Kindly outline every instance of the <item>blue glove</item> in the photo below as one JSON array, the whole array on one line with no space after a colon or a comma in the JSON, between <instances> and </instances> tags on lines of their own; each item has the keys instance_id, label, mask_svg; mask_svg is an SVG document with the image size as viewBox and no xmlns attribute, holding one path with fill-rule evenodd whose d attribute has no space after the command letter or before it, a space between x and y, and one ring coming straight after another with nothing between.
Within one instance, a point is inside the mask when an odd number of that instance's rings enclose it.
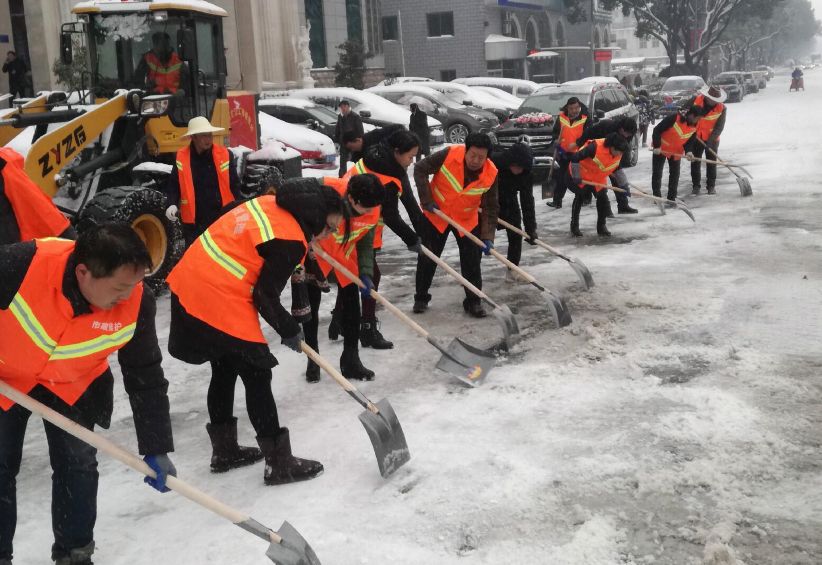
<instances>
[{"instance_id":1,"label":"blue glove","mask_svg":"<svg viewBox=\"0 0 822 565\"><path fill-rule=\"evenodd\" d=\"M361 275L360 278L364 286L360 288L360 292L363 298L371 298L370 292L374 287L374 283L370 277L366 275Z\"/></svg>"},{"instance_id":2,"label":"blue glove","mask_svg":"<svg viewBox=\"0 0 822 565\"><path fill-rule=\"evenodd\" d=\"M431 203L424 204L423 207L424 210L430 212L428 213L433 213L435 209L439 209L439 207L435 202L431 202Z\"/></svg>"},{"instance_id":3,"label":"blue glove","mask_svg":"<svg viewBox=\"0 0 822 565\"><path fill-rule=\"evenodd\" d=\"M484 247L482 248L482 252L487 256L490 255L492 249L494 249L494 244L492 240L486 239L484 241L483 239Z\"/></svg>"},{"instance_id":4,"label":"blue glove","mask_svg":"<svg viewBox=\"0 0 822 565\"><path fill-rule=\"evenodd\" d=\"M169 490L166 486L166 480L169 475L177 477L177 471L167 454L157 454L155 455L146 455L143 459L146 464L157 474L156 478L145 477L144 482L162 493L169 492Z\"/></svg>"},{"instance_id":5,"label":"blue glove","mask_svg":"<svg viewBox=\"0 0 822 565\"><path fill-rule=\"evenodd\" d=\"M282 344L296 352L301 353L302 351L301 343L304 341L304 335L301 329L297 334L291 337L287 338L282 338L281 341Z\"/></svg>"}]
</instances>

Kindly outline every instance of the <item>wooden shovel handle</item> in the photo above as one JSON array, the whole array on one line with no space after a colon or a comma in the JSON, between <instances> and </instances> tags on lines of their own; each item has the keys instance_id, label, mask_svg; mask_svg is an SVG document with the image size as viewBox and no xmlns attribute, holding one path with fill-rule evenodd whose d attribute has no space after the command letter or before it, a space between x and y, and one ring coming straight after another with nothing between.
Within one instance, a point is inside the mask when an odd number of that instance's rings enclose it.
<instances>
[{"instance_id":1,"label":"wooden shovel handle","mask_svg":"<svg viewBox=\"0 0 822 565\"><path fill-rule=\"evenodd\" d=\"M375 414L379 414L379 409L349 381L332 365L316 351L304 342L301 342L301 349L311 360L323 369L347 392L352 396L366 408Z\"/></svg>"},{"instance_id":2,"label":"wooden shovel handle","mask_svg":"<svg viewBox=\"0 0 822 565\"><path fill-rule=\"evenodd\" d=\"M0 380L0 393L68 433L78 438L145 476L156 478L156 473L142 459L119 446L103 436L85 428ZM217 500L196 488L173 476L167 476L166 485L171 489L199 505L238 525L251 520L249 516ZM271 542L279 543L283 540L275 531L268 529L268 535Z\"/></svg>"},{"instance_id":3,"label":"wooden shovel handle","mask_svg":"<svg viewBox=\"0 0 822 565\"><path fill-rule=\"evenodd\" d=\"M485 293L466 279L445 261L440 257L439 257L426 247L422 245L420 245L422 252L430 259L445 270L456 280L480 298L485 300L496 308L500 308Z\"/></svg>"},{"instance_id":4,"label":"wooden shovel handle","mask_svg":"<svg viewBox=\"0 0 822 565\"><path fill-rule=\"evenodd\" d=\"M476 244L480 247L484 248L485 244L476 236L466 229L440 210L435 208L434 213ZM490 252L496 259L518 274L528 282L535 285L539 285L536 279L527 272L511 262L496 250L492 248Z\"/></svg>"},{"instance_id":5,"label":"wooden shovel handle","mask_svg":"<svg viewBox=\"0 0 822 565\"><path fill-rule=\"evenodd\" d=\"M527 239L531 238L525 231L502 219L498 218L497 221L499 225L509 230L514 232ZM566 259L568 258L558 250L539 239L534 239L533 242L556 256Z\"/></svg>"},{"instance_id":6,"label":"wooden shovel handle","mask_svg":"<svg viewBox=\"0 0 822 565\"><path fill-rule=\"evenodd\" d=\"M429 332L423 328L403 312L375 290L371 289L370 294L373 298L382 304L397 317L425 339L429 338ZM358 276L354 275L351 271L337 261L316 244L313 247L315 254L330 264L337 270L355 283L360 288L366 288Z\"/></svg>"}]
</instances>

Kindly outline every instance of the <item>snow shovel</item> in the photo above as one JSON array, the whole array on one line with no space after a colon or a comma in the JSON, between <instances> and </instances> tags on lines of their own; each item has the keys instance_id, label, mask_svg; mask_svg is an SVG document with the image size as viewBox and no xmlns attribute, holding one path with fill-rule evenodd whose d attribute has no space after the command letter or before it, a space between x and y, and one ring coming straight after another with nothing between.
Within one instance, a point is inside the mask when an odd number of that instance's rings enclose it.
<instances>
[{"instance_id":1,"label":"snow shovel","mask_svg":"<svg viewBox=\"0 0 822 565\"><path fill-rule=\"evenodd\" d=\"M290 523L284 522L276 532L249 516L215 499L191 485L173 476L168 476L166 482L167 487L203 507L225 518L241 528L261 538L270 544L265 555L277 565L320 565L320 561L308 543ZM151 478L156 478L155 472L141 459L101 435L83 427L0 380L0 393L58 427L135 470Z\"/></svg>"},{"instance_id":2,"label":"snow shovel","mask_svg":"<svg viewBox=\"0 0 822 565\"><path fill-rule=\"evenodd\" d=\"M410 452L402 428L394 411L387 399L383 399L374 404L336 369L317 352L303 341L301 346L304 353L315 363L321 367L356 401L366 409L358 416L371 441L382 477L386 478L410 460Z\"/></svg>"},{"instance_id":3,"label":"snow shovel","mask_svg":"<svg viewBox=\"0 0 822 565\"><path fill-rule=\"evenodd\" d=\"M549 307L551 309L554 320L557 327L564 327L568 325L572 322L571 316L566 305L562 299L540 284L537 281L534 277L518 266L514 264L493 248L489 251L495 258L543 293L547 295ZM437 208L432 211L439 217L483 249L485 245L480 239Z\"/></svg>"},{"instance_id":4,"label":"snow shovel","mask_svg":"<svg viewBox=\"0 0 822 565\"><path fill-rule=\"evenodd\" d=\"M574 258L565 255L556 249L539 239L534 239L534 243L558 257L564 260L569 264L579 277L586 290L590 290L595 285L591 274L587 267L582 263ZM523 230L515 226L504 220L498 218L497 223L505 228L518 234L527 239L529 238L528 234Z\"/></svg>"},{"instance_id":5,"label":"snow shovel","mask_svg":"<svg viewBox=\"0 0 822 565\"><path fill-rule=\"evenodd\" d=\"M555 188L551 189L551 194L548 193L549 189L548 188L552 182L552 178L554 173L554 169L558 167L556 163L557 153L556 145L555 147L552 156L551 166L547 176L546 182L542 185L541 192L542 198L545 199L552 195Z\"/></svg>"},{"instance_id":6,"label":"snow shovel","mask_svg":"<svg viewBox=\"0 0 822 565\"><path fill-rule=\"evenodd\" d=\"M705 148L708 151L713 155L717 162L727 167L730 172L735 175L740 191L740 192L743 197L752 196L752 188L749 179L740 176L733 168L723 161L720 158L716 152L701 140L697 138L697 139ZM744 168L740 166L744 173L751 176Z\"/></svg>"},{"instance_id":7,"label":"snow shovel","mask_svg":"<svg viewBox=\"0 0 822 565\"><path fill-rule=\"evenodd\" d=\"M460 274L446 262L424 246L421 245L421 250L427 257L440 266L462 285L488 304L493 308L492 313L502 326L504 337L501 343L503 349L507 350L518 342L520 338L520 331L516 319L508 306L495 303L488 295L474 285Z\"/></svg>"},{"instance_id":8,"label":"snow shovel","mask_svg":"<svg viewBox=\"0 0 822 565\"><path fill-rule=\"evenodd\" d=\"M493 354L469 345L458 338L453 339L447 348L442 345L436 337L432 335L376 291L372 289L369 294L373 297L443 354L436 366L440 369L453 375L460 380L474 387L478 386L483 383L489 371L494 367L496 358ZM314 245L314 252L361 288L365 288L362 281L349 270L329 255L318 246Z\"/></svg>"},{"instance_id":9,"label":"snow shovel","mask_svg":"<svg viewBox=\"0 0 822 565\"><path fill-rule=\"evenodd\" d=\"M646 193L640 190L633 185L628 185L636 191L639 196L646 198L657 203L658 206L674 206L681 210L694 222L696 222L695 217L690 209L682 202L678 200L672 201ZM587 181L583 181L584 183L589 185L613 190L615 192L620 192L627 193L627 191L621 188L615 186Z\"/></svg>"}]
</instances>

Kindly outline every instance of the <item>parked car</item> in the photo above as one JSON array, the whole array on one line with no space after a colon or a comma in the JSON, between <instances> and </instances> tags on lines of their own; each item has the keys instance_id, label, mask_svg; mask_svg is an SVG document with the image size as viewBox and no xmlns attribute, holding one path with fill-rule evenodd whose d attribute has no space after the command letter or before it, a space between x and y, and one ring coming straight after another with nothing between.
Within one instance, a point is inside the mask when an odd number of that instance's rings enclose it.
<instances>
[{"instance_id":1,"label":"parked car","mask_svg":"<svg viewBox=\"0 0 822 565\"><path fill-rule=\"evenodd\" d=\"M379 82L376 86L386 86L411 82L429 82L433 80L433 79L425 77L412 77L401 76L397 77L390 77L383 80Z\"/></svg>"},{"instance_id":2,"label":"parked car","mask_svg":"<svg viewBox=\"0 0 822 565\"><path fill-rule=\"evenodd\" d=\"M517 108L522 104L524 98L519 98L499 88L482 86L471 86L471 88L488 94L498 99L507 105L510 105Z\"/></svg>"},{"instance_id":3,"label":"parked car","mask_svg":"<svg viewBox=\"0 0 822 565\"><path fill-rule=\"evenodd\" d=\"M352 109L360 115L364 123L372 124L377 127L382 127L392 124L400 124L407 127L410 121L410 111L386 100L377 94L346 87L320 88L292 90L285 93L290 97L294 97L306 99L336 111L341 100L349 100ZM445 140L444 132L441 124L436 118L429 116L428 121L430 132L430 143L432 147L443 144Z\"/></svg>"},{"instance_id":4,"label":"parked car","mask_svg":"<svg viewBox=\"0 0 822 565\"><path fill-rule=\"evenodd\" d=\"M447 143L463 143L467 135L474 132L484 132L488 133L500 123L497 117L491 112L471 106L465 106L454 102L439 91L429 88L422 83L372 87L368 90L404 108L408 108L411 103L417 103L424 112L440 121L443 125Z\"/></svg>"},{"instance_id":5,"label":"parked car","mask_svg":"<svg viewBox=\"0 0 822 565\"><path fill-rule=\"evenodd\" d=\"M531 95L541 85L530 80L498 77L468 77L455 79L451 81L469 86L482 86L498 88L519 98L524 99Z\"/></svg>"},{"instance_id":6,"label":"parked car","mask_svg":"<svg viewBox=\"0 0 822 565\"><path fill-rule=\"evenodd\" d=\"M746 89L748 93L755 93L759 92L759 87L757 78L754 76L753 72L748 71L747 73L743 71L742 74L744 78Z\"/></svg>"},{"instance_id":7,"label":"parked car","mask_svg":"<svg viewBox=\"0 0 822 565\"><path fill-rule=\"evenodd\" d=\"M767 71L754 70L752 73L755 79L756 79L757 85L760 90L766 88L768 79L767 78Z\"/></svg>"},{"instance_id":8,"label":"parked car","mask_svg":"<svg viewBox=\"0 0 822 565\"><path fill-rule=\"evenodd\" d=\"M755 70L764 71L767 73L767 78L768 80L772 79L775 75L774 69L772 67L765 65L758 65Z\"/></svg>"},{"instance_id":9,"label":"parked car","mask_svg":"<svg viewBox=\"0 0 822 565\"><path fill-rule=\"evenodd\" d=\"M560 111L570 97L576 96L588 107L592 124L604 118L614 118L626 116L638 119L639 112L631 101L625 88L615 80L601 80L596 77L577 81L567 82L551 88L540 89L526 99L511 120L499 126L495 131L498 144L504 148L509 147L519 141L529 144L534 155L534 180L539 183L544 181L553 163L554 140L552 133L554 123ZM634 166L638 158L639 138L635 136L631 144L632 151L630 166Z\"/></svg>"},{"instance_id":10,"label":"parked car","mask_svg":"<svg viewBox=\"0 0 822 565\"><path fill-rule=\"evenodd\" d=\"M657 112L662 116L667 116L681 109L681 105L692 98L699 90L705 86L705 82L700 76L692 75L682 75L670 77L665 81L660 90L652 99L657 107Z\"/></svg>"},{"instance_id":11,"label":"parked car","mask_svg":"<svg viewBox=\"0 0 822 565\"><path fill-rule=\"evenodd\" d=\"M335 145L331 138L317 131L283 121L260 110L259 115L261 146L268 141L278 141L289 147L298 151L302 158L304 167L311 168L331 169L335 168L337 153Z\"/></svg>"},{"instance_id":12,"label":"parked car","mask_svg":"<svg viewBox=\"0 0 822 565\"><path fill-rule=\"evenodd\" d=\"M745 91L744 80L740 75L724 73L721 73L714 78L710 83L723 89L727 94L727 102L740 102L744 99Z\"/></svg>"},{"instance_id":13,"label":"parked car","mask_svg":"<svg viewBox=\"0 0 822 565\"><path fill-rule=\"evenodd\" d=\"M325 107L303 98L260 98L258 106L260 111L286 122L316 130L333 139L338 114Z\"/></svg>"},{"instance_id":14,"label":"parked car","mask_svg":"<svg viewBox=\"0 0 822 565\"><path fill-rule=\"evenodd\" d=\"M501 122L505 121L517 108L502 102L492 96L462 84L453 82L447 82L429 81L423 85L432 88L440 92L457 104L468 105L472 105L493 112Z\"/></svg>"}]
</instances>

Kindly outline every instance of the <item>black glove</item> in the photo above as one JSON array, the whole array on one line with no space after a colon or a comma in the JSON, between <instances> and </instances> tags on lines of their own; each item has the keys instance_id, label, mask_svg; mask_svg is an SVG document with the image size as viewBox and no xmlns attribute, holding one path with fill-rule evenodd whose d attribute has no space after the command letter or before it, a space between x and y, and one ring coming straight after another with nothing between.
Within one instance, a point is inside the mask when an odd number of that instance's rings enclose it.
<instances>
[{"instance_id":1,"label":"black glove","mask_svg":"<svg viewBox=\"0 0 822 565\"><path fill-rule=\"evenodd\" d=\"M527 232L527 236L525 239L526 243L530 245L536 245L536 241L538 238L537 232L534 230Z\"/></svg>"},{"instance_id":2,"label":"black glove","mask_svg":"<svg viewBox=\"0 0 822 565\"><path fill-rule=\"evenodd\" d=\"M166 486L166 480L169 475L177 477L177 471L167 454L157 454L155 455L146 455L143 459L156 474L156 478L152 478L147 476L144 478L144 482L162 493L169 492L169 490Z\"/></svg>"},{"instance_id":3,"label":"black glove","mask_svg":"<svg viewBox=\"0 0 822 565\"><path fill-rule=\"evenodd\" d=\"M434 209L439 209L439 206L434 202L429 202L431 203L424 204L423 207L424 210L429 212L430 213L434 213Z\"/></svg>"},{"instance_id":4,"label":"black glove","mask_svg":"<svg viewBox=\"0 0 822 565\"><path fill-rule=\"evenodd\" d=\"M302 352L301 343L304 339L304 335L302 330L299 330L297 334L291 337L281 339L282 344L296 352L300 353Z\"/></svg>"},{"instance_id":5,"label":"black glove","mask_svg":"<svg viewBox=\"0 0 822 565\"><path fill-rule=\"evenodd\" d=\"M416 254L421 254L422 252L421 244L421 240L418 236L417 238L413 243L407 244L407 246L408 250Z\"/></svg>"}]
</instances>

